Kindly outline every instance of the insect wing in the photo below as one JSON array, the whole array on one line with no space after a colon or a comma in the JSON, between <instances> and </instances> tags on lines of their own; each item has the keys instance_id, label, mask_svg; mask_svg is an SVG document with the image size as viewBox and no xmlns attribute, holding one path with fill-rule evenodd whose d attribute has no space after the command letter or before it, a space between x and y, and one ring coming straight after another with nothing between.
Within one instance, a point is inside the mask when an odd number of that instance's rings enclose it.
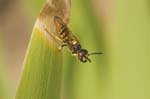
<instances>
[{"instance_id":1,"label":"insect wing","mask_svg":"<svg viewBox=\"0 0 150 99\"><path fill-rule=\"evenodd\" d=\"M65 27L65 32L67 33L68 41L69 39L68 43L72 43L79 42L77 38L76 38L72 32L67 26L61 18L57 16L54 16L54 23L56 27L56 31L58 35L58 37L60 37L61 38L59 33L63 32L61 31L64 30Z\"/></svg>"},{"instance_id":2,"label":"insect wing","mask_svg":"<svg viewBox=\"0 0 150 99\"><path fill-rule=\"evenodd\" d=\"M56 27L56 31L58 34L59 30L61 30L62 26L66 25L65 24L61 18L57 16L54 16L54 23Z\"/></svg>"}]
</instances>

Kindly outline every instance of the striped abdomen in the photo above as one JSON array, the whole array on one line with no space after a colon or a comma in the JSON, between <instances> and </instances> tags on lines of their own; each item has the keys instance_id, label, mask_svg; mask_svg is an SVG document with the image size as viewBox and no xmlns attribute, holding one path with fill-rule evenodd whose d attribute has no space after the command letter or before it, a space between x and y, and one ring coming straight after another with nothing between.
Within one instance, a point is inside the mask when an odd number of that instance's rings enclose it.
<instances>
[{"instance_id":1,"label":"striped abdomen","mask_svg":"<svg viewBox=\"0 0 150 99\"><path fill-rule=\"evenodd\" d=\"M67 25L62 25L60 29L59 30L58 34L59 34L61 39L64 41L68 40L69 36L69 29L65 26Z\"/></svg>"}]
</instances>

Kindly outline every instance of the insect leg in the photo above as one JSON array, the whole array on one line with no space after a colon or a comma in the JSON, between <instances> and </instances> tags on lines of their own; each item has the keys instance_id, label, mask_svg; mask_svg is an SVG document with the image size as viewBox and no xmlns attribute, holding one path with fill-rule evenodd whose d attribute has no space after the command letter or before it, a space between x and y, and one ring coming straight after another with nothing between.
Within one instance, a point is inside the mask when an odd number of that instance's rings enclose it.
<instances>
[{"instance_id":1,"label":"insect leg","mask_svg":"<svg viewBox=\"0 0 150 99\"><path fill-rule=\"evenodd\" d=\"M62 47L67 46L67 44L62 44L61 47L64 48Z\"/></svg>"},{"instance_id":2,"label":"insect leg","mask_svg":"<svg viewBox=\"0 0 150 99\"><path fill-rule=\"evenodd\" d=\"M59 47L60 51L64 46L67 46L67 44L63 43L65 44L60 45Z\"/></svg>"}]
</instances>

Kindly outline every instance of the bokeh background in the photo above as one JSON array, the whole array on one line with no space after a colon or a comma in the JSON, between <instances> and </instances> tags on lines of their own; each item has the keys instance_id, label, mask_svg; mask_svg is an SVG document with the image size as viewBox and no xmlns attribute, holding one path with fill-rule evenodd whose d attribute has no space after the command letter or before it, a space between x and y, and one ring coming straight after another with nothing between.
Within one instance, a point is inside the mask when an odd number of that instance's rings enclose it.
<instances>
[{"instance_id":1,"label":"bokeh background","mask_svg":"<svg viewBox=\"0 0 150 99\"><path fill-rule=\"evenodd\" d=\"M88 49L90 53L91 52L103 52L102 55L93 56L89 57L92 59L92 63L82 64L84 63L79 62L76 58L71 56L67 48L63 48L64 84L62 95L63 99L150 99L150 42L150 19L150 4L148 0L72 0L71 16L69 26L73 30L74 34L78 37L83 47ZM42 7L46 0L0 0L0 99L11 99L14 97L18 83L21 72L23 62L24 58L30 38L33 26L36 19Z\"/></svg>"}]
</instances>

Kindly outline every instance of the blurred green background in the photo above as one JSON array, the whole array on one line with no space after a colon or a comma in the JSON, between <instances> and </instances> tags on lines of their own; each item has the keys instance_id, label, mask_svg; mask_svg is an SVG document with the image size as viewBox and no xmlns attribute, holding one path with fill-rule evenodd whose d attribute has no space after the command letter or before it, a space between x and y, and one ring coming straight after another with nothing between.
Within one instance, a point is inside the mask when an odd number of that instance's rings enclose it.
<instances>
[{"instance_id":1,"label":"blurred green background","mask_svg":"<svg viewBox=\"0 0 150 99\"><path fill-rule=\"evenodd\" d=\"M62 95L63 99L150 99L150 42L150 20L149 11L150 6L147 0L72 0L71 16L69 26L77 37L78 37L83 47L83 48L87 48L90 52L97 52L101 51L104 54L95 56L91 56L92 63L83 64L76 58L71 55L67 48L63 49L64 82L63 83L64 85ZM34 23L38 15L40 10L45 2L45 0L0 0L0 99L11 99L14 97L19 79L24 58Z\"/></svg>"}]
</instances>

